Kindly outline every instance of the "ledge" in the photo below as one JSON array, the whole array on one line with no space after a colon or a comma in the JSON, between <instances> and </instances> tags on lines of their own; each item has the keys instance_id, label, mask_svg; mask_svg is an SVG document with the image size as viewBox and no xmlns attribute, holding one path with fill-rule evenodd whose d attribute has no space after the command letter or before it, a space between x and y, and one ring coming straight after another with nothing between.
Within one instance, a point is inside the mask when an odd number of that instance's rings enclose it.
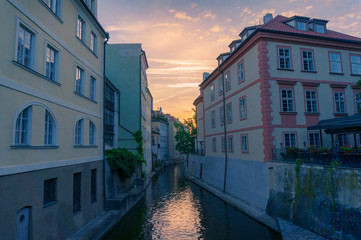
<instances>
[{"instance_id":1,"label":"ledge","mask_svg":"<svg viewBox=\"0 0 361 240\"><path fill-rule=\"evenodd\" d=\"M74 148L96 148L99 146L95 145L73 145Z\"/></svg>"},{"instance_id":2,"label":"ledge","mask_svg":"<svg viewBox=\"0 0 361 240\"><path fill-rule=\"evenodd\" d=\"M297 115L297 112L279 112L281 116L282 115Z\"/></svg>"},{"instance_id":3,"label":"ledge","mask_svg":"<svg viewBox=\"0 0 361 240\"><path fill-rule=\"evenodd\" d=\"M335 118L336 117L340 117L347 116L350 114L346 113L334 113Z\"/></svg>"},{"instance_id":4,"label":"ledge","mask_svg":"<svg viewBox=\"0 0 361 240\"><path fill-rule=\"evenodd\" d=\"M87 99L87 100L92 102L96 104L97 104L97 101L95 101L84 95L78 92L74 91L74 95L75 94L80 97Z\"/></svg>"},{"instance_id":5,"label":"ledge","mask_svg":"<svg viewBox=\"0 0 361 240\"><path fill-rule=\"evenodd\" d=\"M345 88L348 86L345 84L330 84L330 87L333 88Z\"/></svg>"},{"instance_id":6,"label":"ledge","mask_svg":"<svg viewBox=\"0 0 361 240\"><path fill-rule=\"evenodd\" d=\"M310 73L317 73L317 71L313 71L301 70L301 72Z\"/></svg>"},{"instance_id":7,"label":"ledge","mask_svg":"<svg viewBox=\"0 0 361 240\"><path fill-rule=\"evenodd\" d=\"M339 73L329 72L329 74L334 75L344 75L344 73Z\"/></svg>"},{"instance_id":8,"label":"ledge","mask_svg":"<svg viewBox=\"0 0 361 240\"><path fill-rule=\"evenodd\" d=\"M50 202L43 205L43 208L53 205L57 203L57 200Z\"/></svg>"},{"instance_id":9,"label":"ledge","mask_svg":"<svg viewBox=\"0 0 361 240\"><path fill-rule=\"evenodd\" d=\"M17 61L13 60L12 63L21 68L28 71L33 74L46 80L58 86L62 86L61 85L60 83L55 81L48 78L44 75L32 69L27 67L22 64L18 63Z\"/></svg>"},{"instance_id":10,"label":"ledge","mask_svg":"<svg viewBox=\"0 0 361 240\"><path fill-rule=\"evenodd\" d=\"M10 148L13 149L31 149L35 150L52 149L57 149L60 147L58 146L54 146L56 145L50 146L39 146L23 145L11 145Z\"/></svg>"},{"instance_id":11,"label":"ledge","mask_svg":"<svg viewBox=\"0 0 361 240\"><path fill-rule=\"evenodd\" d=\"M361 74L349 74L352 76L361 76Z\"/></svg>"},{"instance_id":12,"label":"ledge","mask_svg":"<svg viewBox=\"0 0 361 240\"><path fill-rule=\"evenodd\" d=\"M277 84L282 85L296 85L297 81L291 81L281 80L277 80Z\"/></svg>"},{"instance_id":13,"label":"ledge","mask_svg":"<svg viewBox=\"0 0 361 240\"><path fill-rule=\"evenodd\" d=\"M320 113L318 112L316 113L308 112L303 113L306 115L304 116L320 116Z\"/></svg>"},{"instance_id":14,"label":"ledge","mask_svg":"<svg viewBox=\"0 0 361 240\"><path fill-rule=\"evenodd\" d=\"M301 82L302 86L314 87L318 87L320 84L321 83L307 82Z\"/></svg>"},{"instance_id":15,"label":"ledge","mask_svg":"<svg viewBox=\"0 0 361 240\"><path fill-rule=\"evenodd\" d=\"M277 68L277 70L286 71L294 71L294 69L289 69Z\"/></svg>"}]
</instances>

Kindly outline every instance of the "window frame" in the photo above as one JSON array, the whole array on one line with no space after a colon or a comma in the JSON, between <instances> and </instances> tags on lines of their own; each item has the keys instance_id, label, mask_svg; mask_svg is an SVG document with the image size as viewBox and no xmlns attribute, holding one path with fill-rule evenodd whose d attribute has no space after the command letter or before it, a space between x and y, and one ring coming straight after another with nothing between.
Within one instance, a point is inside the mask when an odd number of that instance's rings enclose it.
<instances>
[{"instance_id":1,"label":"window frame","mask_svg":"<svg viewBox=\"0 0 361 240\"><path fill-rule=\"evenodd\" d=\"M63 23L62 20L62 10L63 0L56 0L56 11L55 11L50 7L48 2L53 1L51 0L39 0L49 11L50 12L62 23Z\"/></svg>"},{"instance_id":2,"label":"window frame","mask_svg":"<svg viewBox=\"0 0 361 240\"><path fill-rule=\"evenodd\" d=\"M224 106L221 106L220 109L220 124L222 127L225 123L225 117ZM222 113L222 109L223 111L223 116Z\"/></svg>"},{"instance_id":3,"label":"window frame","mask_svg":"<svg viewBox=\"0 0 361 240\"><path fill-rule=\"evenodd\" d=\"M211 86L210 84L210 98L212 102L215 98L215 91L214 82Z\"/></svg>"},{"instance_id":4,"label":"window frame","mask_svg":"<svg viewBox=\"0 0 361 240\"><path fill-rule=\"evenodd\" d=\"M56 146L57 144L57 135L56 137L57 131L57 127L56 122L53 115L47 110L45 110L45 119L44 124L45 122L44 137L44 146ZM50 135L51 135L51 143L47 142L49 141L48 135L49 137L49 130L46 129L49 129L49 125L47 121L47 116L49 120L52 121L52 131Z\"/></svg>"},{"instance_id":5,"label":"window frame","mask_svg":"<svg viewBox=\"0 0 361 240\"><path fill-rule=\"evenodd\" d=\"M348 146L349 144L349 134L343 133L345 134L336 134L336 138L334 139L336 139L336 143L339 143L339 139L341 135L342 141L342 143L344 143L344 140L346 140L346 144L343 144L341 145L340 143L338 147L340 148L341 146ZM345 137L345 138L343 137L344 135Z\"/></svg>"},{"instance_id":6,"label":"window frame","mask_svg":"<svg viewBox=\"0 0 361 240\"><path fill-rule=\"evenodd\" d=\"M349 53L350 68L351 74L351 75L356 76L361 76L361 54L351 53ZM353 55L354 56L359 57L360 61L359 66L360 64L360 71L359 73L355 73L354 70L352 60Z\"/></svg>"},{"instance_id":7,"label":"window frame","mask_svg":"<svg viewBox=\"0 0 361 240\"><path fill-rule=\"evenodd\" d=\"M243 97L242 95L239 99L239 104L240 120L246 120L247 118L247 105L246 96L244 95ZM244 115L242 118L241 111L242 113L241 106L241 100L244 100L244 106L243 104L244 111Z\"/></svg>"},{"instance_id":8,"label":"window frame","mask_svg":"<svg viewBox=\"0 0 361 240\"><path fill-rule=\"evenodd\" d=\"M330 74L338 74L343 75L343 71L342 56L341 52L332 51L328 51L329 64ZM340 63L339 61L340 67L340 72L337 72L333 71L332 66L332 62L333 62L335 61L331 61L331 55L334 54L338 54L340 58Z\"/></svg>"},{"instance_id":9,"label":"window frame","mask_svg":"<svg viewBox=\"0 0 361 240\"><path fill-rule=\"evenodd\" d=\"M76 63L75 72L75 88L74 92L76 93L84 96L84 92L85 78L85 68L84 68L81 66L77 64ZM77 76L77 71L79 68L82 74L83 72L79 86L80 88L80 92L78 91L77 86L78 85L77 82L78 81Z\"/></svg>"},{"instance_id":10,"label":"window frame","mask_svg":"<svg viewBox=\"0 0 361 240\"><path fill-rule=\"evenodd\" d=\"M13 144L13 146L31 146L32 132L32 105L27 105L19 110L16 114L14 125ZM21 132L23 131L18 130L18 120L25 110L27 111L26 127L25 132L26 132L26 136L24 138L25 142L17 141L17 139L22 139L23 137ZM23 123L22 119L24 118L22 116L19 121L20 121L20 124L19 129L22 129ZM18 132L20 132L20 134L18 137Z\"/></svg>"},{"instance_id":11,"label":"window frame","mask_svg":"<svg viewBox=\"0 0 361 240\"><path fill-rule=\"evenodd\" d=\"M98 38L94 31L92 30L91 32L90 30L89 46L90 50L96 55L97 55L98 47L98 42L97 38ZM94 40L91 39L93 39L92 36L94 36ZM93 40L93 44L92 42Z\"/></svg>"},{"instance_id":12,"label":"window frame","mask_svg":"<svg viewBox=\"0 0 361 240\"><path fill-rule=\"evenodd\" d=\"M293 86L292 88L281 86L279 92L280 90L280 108L282 113L292 113L296 112L295 105L295 99ZM286 94L287 96L285 99L282 96L282 91L284 90L293 92L292 93L292 110L291 112L288 108L289 103L288 102L290 99L288 98L288 93ZM284 112L283 105L283 100L285 100L287 101L287 110L285 111Z\"/></svg>"},{"instance_id":13,"label":"window frame","mask_svg":"<svg viewBox=\"0 0 361 240\"><path fill-rule=\"evenodd\" d=\"M217 144L216 137L212 137L212 150L213 152L217 152Z\"/></svg>"},{"instance_id":14,"label":"window frame","mask_svg":"<svg viewBox=\"0 0 361 240\"><path fill-rule=\"evenodd\" d=\"M61 53L59 49L53 44L46 40L45 42L44 61L44 76L48 79L57 83L60 83L60 76L61 72L60 69ZM48 48L52 49L54 52L55 65L54 63L55 70L54 79L52 79L47 76L47 50Z\"/></svg>"},{"instance_id":15,"label":"window frame","mask_svg":"<svg viewBox=\"0 0 361 240\"><path fill-rule=\"evenodd\" d=\"M221 138L221 151L224 152L226 151L226 139L223 135Z\"/></svg>"},{"instance_id":16,"label":"window frame","mask_svg":"<svg viewBox=\"0 0 361 240\"><path fill-rule=\"evenodd\" d=\"M92 75L90 75L89 82L89 97L91 100L96 102L97 100L97 79Z\"/></svg>"},{"instance_id":17,"label":"window frame","mask_svg":"<svg viewBox=\"0 0 361 240\"><path fill-rule=\"evenodd\" d=\"M336 89L332 91L333 96L334 110L334 114L347 114L346 101L345 92L344 90ZM343 107L344 111L342 112L338 112L337 109L337 103L343 103ZM343 100L336 100L336 98L335 94L340 94L338 93L342 93Z\"/></svg>"},{"instance_id":18,"label":"window frame","mask_svg":"<svg viewBox=\"0 0 361 240\"><path fill-rule=\"evenodd\" d=\"M15 35L15 42L14 61L17 63L25 67L33 70L36 71L38 55L38 32L28 24L24 21L18 17L17 18L16 28ZM24 64L18 61L18 53L19 37L18 39L20 28L22 28L26 30L32 34L31 41L31 46L30 55L31 57L29 67Z\"/></svg>"},{"instance_id":19,"label":"window frame","mask_svg":"<svg viewBox=\"0 0 361 240\"><path fill-rule=\"evenodd\" d=\"M233 135L228 135L227 138L227 151L230 152L234 152L234 140Z\"/></svg>"},{"instance_id":20,"label":"window frame","mask_svg":"<svg viewBox=\"0 0 361 240\"><path fill-rule=\"evenodd\" d=\"M302 71L305 72L316 72L316 68L315 59L314 49L300 48L301 65ZM306 70L305 68L304 61L307 61L308 65L310 65L310 60L311 62L312 60L312 65L311 65L313 69L311 70ZM308 52L307 53L311 52L312 54L312 58L311 60L307 57L306 60L303 55L304 52Z\"/></svg>"},{"instance_id":21,"label":"window frame","mask_svg":"<svg viewBox=\"0 0 361 240\"><path fill-rule=\"evenodd\" d=\"M233 121L232 106L232 102L226 104L226 110L225 108L226 114L226 119L225 119L227 123L227 124L231 124ZM228 112L228 106L230 106L230 112ZM230 113L230 115L227 114Z\"/></svg>"},{"instance_id":22,"label":"window frame","mask_svg":"<svg viewBox=\"0 0 361 240\"><path fill-rule=\"evenodd\" d=\"M237 64L237 76L238 84L240 84L245 81L245 72L244 59L240 60ZM240 67L238 66L242 65L241 71L240 72Z\"/></svg>"},{"instance_id":23,"label":"window frame","mask_svg":"<svg viewBox=\"0 0 361 240\"><path fill-rule=\"evenodd\" d=\"M225 88L226 92L227 92L231 90L231 76L230 71L227 71L224 75L225 84ZM227 82L228 84L229 87L227 89Z\"/></svg>"},{"instance_id":24,"label":"window frame","mask_svg":"<svg viewBox=\"0 0 361 240\"><path fill-rule=\"evenodd\" d=\"M219 95L220 97L223 93L223 83L222 78L219 78L218 81Z\"/></svg>"},{"instance_id":25,"label":"window frame","mask_svg":"<svg viewBox=\"0 0 361 240\"><path fill-rule=\"evenodd\" d=\"M75 146L79 146L84 145L84 119L82 118L83 119L78 119L75 124L74 129L74 144ZM81 124L79 128L78 123L80 123Z\"/></svg>"},{"instance_id":26,"label":"window frame","mask_svg":"<svg viewBox=\"0 0 361 240\"><path fill-rule=\"evenodd\" d=\"M57 178L50 178L52 179L48 179L44 180L43 186L43 207L46 207L55 204L57 201ZM55 186L51 189L49 189L51 184L52 184ZM50 199L49 199L46 197L50 195Z\"/></svg>"},{"instance_id":27,"label":"window frame","mask_svg":"<svg viewBox=\"0 0 361 240\"><path fill-rule=\"evenodd\" d=\"M213 109L211 112L211 124L212 128L215 128L216 126L216 119L215 112Z\"/></svg>"},{"instance_id":28,"label":"window frame","mask_svg":"<svg viewBox=\"0 0 361 240\"><path fill-rule=\"evenodd\" d=\"M88 142L90 146L96 146L97 142L96 139L97 141L96 135L97 137L96 130L96 126L93 121L90 121L89 119L89 132L88 130L89 136L89 140Z\"/></svg>"},{"instance_id":29,"label":"window frame","mask_svg":"<svg viewBox=\"0 0 361 240\"><path fill-rule=\"evenodd\" d=\"M321 147L321 139L320 132L314 131L308 131L307 134L308 146L312 146ZM313 137L315 140L315 136L318 135L318 145L316 144L312 144L311 141L311 135L316 135ZM313 141L317 142L316 140Z\"/></svg>"},{"instance_id":30,"label":"window frame","mask_svg":"<svg viewBox=\"0 0 361 240\"><path fill-rule=\"evenodd\" d=\"M276 46L277 62L277 69L280 70L291 70L292 72L293 68L292 57L292 53L291 46L284 46L278 45ZM285 49L289 50L289 57L288 55L289 62L289 68L281 68L281 61L280 63L281 59L280 53L279 50L281 49ZM286 57L282 56L282 58L287 58L287 55Z\"/></svg>"},{"instance_id":31,"label":"window frame","mask_svg":"<svg viewBox=\"0 0 361 240\"><path fill-rule=\"evenodd\" d=\"M241 153L249 153L249 145L248 138L248 134L242 134L240 135L241 149ZM244 150L243 138L247 139L246 140L246 143L245 148Z\"/></svg>"},{"instance_id":32,"label":"window frame","mask_svg":"<svg viewBox=\"0 0 361 240\"><path fill-rule=\"evenodd\" d=\"M287 147L298 147L298 145L297 132L293 131L284 131L286 132L282 132L282 139L284 148ZM290 134L290 136L294 134L295 140L294 138L295 142L295 145L286 146L286 134ZM291 142L291 137L290 140Z\"/></svg>"},{"instance_id":33,"label":"window frame","mask_svg":"<svg viewBox=\"0 0 361 240\"><path fill-rule=\"evenodd\" d=\"M76 38L84 43L86 43L86 29L87 25L85 20L84 20L85 18L78 13L77 16L75 23L76 21ZM82 23L82 27L81 32L79 37L79 19L80 19Z\"/></svg>"},{"instance_id":34,"label":"window frame","mask_svg":"<svg viewBox=\"0 0 361 240\"><path fill-rule=\"evenodd\" d=\"M318 93L316 89L304 89L304 93L305 107L305 112L308 113L317 113L319 112L318 99ZM312 95L310 95L311 97L311 99L307 99L307 92L315 92L315 99L312 99ZM311 111L308 111L308 102L310 102L311 106ZM314 110L313 107L313 102L315 102L316 111L312 111Z\"/></svg>"}]
</instances>

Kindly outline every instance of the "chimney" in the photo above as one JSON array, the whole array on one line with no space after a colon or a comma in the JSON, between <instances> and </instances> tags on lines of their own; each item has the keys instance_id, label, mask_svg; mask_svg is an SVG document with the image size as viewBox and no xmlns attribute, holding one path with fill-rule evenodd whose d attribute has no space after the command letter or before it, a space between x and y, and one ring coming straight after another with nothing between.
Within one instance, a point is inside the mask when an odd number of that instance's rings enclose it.
<instances>
[{"instance_id":1,"label":"chimney","mask_svg":"<svg viewBox=\"0 0 361 240\"><path fill-rule=\"evenodd\" d=\"M162 113L162 107L160 107L160 113Z\"/></svg>"},{"instance_id":2,"label":"chimney","mask_svg":"<svg viewBox=\"0 0 361 240\"><path fill-rule=\"evenodd\" d=\"M203 75L203 81L207 78L209 77L207 76L211 75L207 72L204 72Z\"/></svg>"},{"instance_id":3,"label":"chimney","mask_svg":"<svg viewBox=\"0 0 361 240\"><path fill-rule=\"evenodd\" d=\"M265 24L271 20L273 19L273 15L271 13L267 13L263 18L263 23Z\"/></svg>"}]
</instances>

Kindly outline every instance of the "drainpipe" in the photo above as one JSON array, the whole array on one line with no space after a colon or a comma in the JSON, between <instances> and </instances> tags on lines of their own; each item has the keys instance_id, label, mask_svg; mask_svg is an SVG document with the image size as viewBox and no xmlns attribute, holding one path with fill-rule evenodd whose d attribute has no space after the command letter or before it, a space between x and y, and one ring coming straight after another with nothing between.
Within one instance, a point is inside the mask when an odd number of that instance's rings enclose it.
<instances>
[{"instance_id":1,"label":"drainpipe","mask_svg":"<svg viewBox=\"0 0 361 240\"><path fill-rule=\"evenodd\" d=\"M106 92L105 93L106 79L105 65L106 61L106 47L107 43L109 40L109 34L107 31L106 36L106 40L104 41L103 48L104 53L103 56L103 107L102 105L103 113L103 134L102 132L103 138L103 193L104 209L107 209L106 202L107 197L106 194L106 176L105 171L106 167L105 148L105 137L104 133L105 125L105 117L104 104L104 100Z\"/></svg>"},{"instance_id":2,"label":"drainpipe","mask_svg":"<svg viewBox=\"0 0 361 240\"><path fill-rule=\"evenodd\" d=\"M219 65L218 67L218 71L221 73L222 77L222 84L223 88L222 93L222 97L224 112L223 111L224 127L225 145L225 166L224 179L224 183L223 192L225 192L226 188L227 169L228 159L227 139L227 132L226 123L227 125L226 116L226 112L225 95L225 89L224 76L224 72L220 70ZM222 142L221 143L222 145Z\"/></svg>"}]
</instances>

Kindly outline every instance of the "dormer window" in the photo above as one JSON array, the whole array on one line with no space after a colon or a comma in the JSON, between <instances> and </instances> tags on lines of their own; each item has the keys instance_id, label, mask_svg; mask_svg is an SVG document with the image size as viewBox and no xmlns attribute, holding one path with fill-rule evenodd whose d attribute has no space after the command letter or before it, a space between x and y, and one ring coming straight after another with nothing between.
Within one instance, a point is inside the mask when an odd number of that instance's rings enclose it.
<instances>
[{"instance_id":1,"label":"dormer window","mask_svg":"<svg viewBox=\"0 0 361 240\"><path fill-rule=\"evenodd\" d=\"M325 33L325 26L324 25L316 24L315 23L314 31L320 33Z\"/></svg>"},{"instance_id":2,"label":"dormer window","mask_svg":"<svg viewBox=\"0 0 361 240\"><path fill-rule=\"evenodd\" d=\"M297 29L303 31L307 31L307 26L305 22L297 22Z\"/></svg>"}]
</instances>

